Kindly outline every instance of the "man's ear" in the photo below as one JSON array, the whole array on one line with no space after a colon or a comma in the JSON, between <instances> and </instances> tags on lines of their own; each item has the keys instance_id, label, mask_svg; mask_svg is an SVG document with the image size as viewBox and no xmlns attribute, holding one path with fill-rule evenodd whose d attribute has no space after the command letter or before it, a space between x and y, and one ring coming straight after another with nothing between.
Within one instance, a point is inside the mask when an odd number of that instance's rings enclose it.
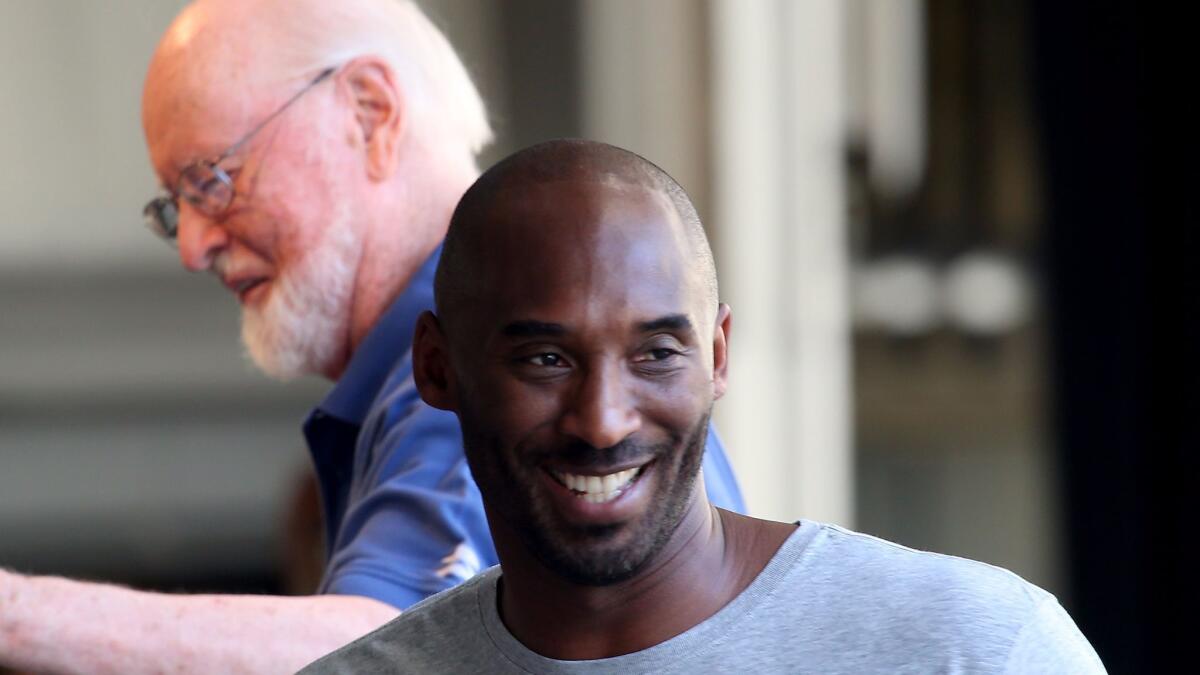
<instances>
[{"instance_id":1,"label":"man's ear","mask_svg":"<svg viewBox=\"0 0 1200 675\"><path fill-rule=\"evenodd\" d=\"M417 320L413 341L413 375L416 386L423 400L432 407L453 412L457 410L456 385L449 359L448 345L437 317L432 312L424 311Z\"/></svg>"},{"instance_id":2,"label":"man's ear","mask_svg":"<svg viewBox=\"0 0 1200 675\"><path fill-rule=\"evenodd\" d=\"M376 56L364 56L348 62L340 71L339 80L349 90L357 124L357 133L361 135L366 154L368 178L380 182L390 177L397 165L399 149L406 130L407 112L404 98L397 84L394 71L386 62Z\"/></svg>"},{"instance_id":3,"label":"man's ear","mask_svg":"<svg viewBox=\"0 0 1200 675\"><path fill-rule=\"evenodd\" d=\"M714 400L722 397L726 390L728 382L728 351L731 326L731 307L727 304L721 303L718 308L714 331L713 344L713 390Z\"/></svg>"}]
</instances>

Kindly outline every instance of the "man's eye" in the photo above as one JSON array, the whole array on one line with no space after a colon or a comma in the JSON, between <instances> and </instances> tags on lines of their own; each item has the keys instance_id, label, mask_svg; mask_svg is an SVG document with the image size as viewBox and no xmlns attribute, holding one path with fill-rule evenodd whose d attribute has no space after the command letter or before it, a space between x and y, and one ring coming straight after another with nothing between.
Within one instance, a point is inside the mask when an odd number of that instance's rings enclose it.
<instances>
[{"instance_id":1,"label":"man's eye","mask_svg":"<svg viewBox=\"0 0 1200 675\"><path fill-rule=\"evenodd\" d=\"M667 348L655 348L647 351L642 361L665 361L679 355L679 352L673 349Z\"/></svg>"},{"instance_id":2,"label":"man's eye","mask_svg":"<svg viewBox=\"0 0 1200 675\"><path fill-rule=\"evenodd\" d=\"M560 355L553 353L543 353L528 357L524 361L531 365L543 367L563 367L566 365L565 361Z\"/></svg>"}]
</instances>

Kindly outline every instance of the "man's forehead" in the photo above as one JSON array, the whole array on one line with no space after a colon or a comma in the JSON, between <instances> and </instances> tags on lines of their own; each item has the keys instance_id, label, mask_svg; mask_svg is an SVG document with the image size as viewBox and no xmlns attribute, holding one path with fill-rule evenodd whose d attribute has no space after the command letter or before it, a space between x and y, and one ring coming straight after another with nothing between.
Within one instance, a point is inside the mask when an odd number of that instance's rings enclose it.
<instances>
[{"instance_id":1,"label":"man's forehead","mask_svg":"<svg viewBox=\"0 0 1200 675\"><path fill-rule=\"evenodd\" d=\"M215 67L193 68L190 72L176 71L177 75L152 73L148 76L143 101L143 127L152 161L158 171L180 170L182 166L225 149L248 131L271 103L271 99L262 93L266 88L251 85L248 75L226 74Z\"/></svg>"},{"instance_id":2,"label":"man's forehead","mask_svg":"<svg viewBox=\"0 0 1200 675\"><path fill-rule=\"evenodd\" d=\"M697 286L674 210L653 191L616 184L607 186L602 197L591 191L577 192L565 185L536 185L510 207L492 211L496 220L486 226L498 235L485 245L474 296L489 310L491 330L498 330L512 321L529 320L573 326L598 322L631 326L671 315L689 315L695 309L692 297Z\"/></svg>"},{"instance_id":3,"label":"man's forehead","mask_svg":"<svg viewBox=\"0 0 1200 675\"><path fill-rule=\"evenodd\" d=\"M685 255L686 243L678 217L669 200L654 190L616 180L543 182L500 190L479 216L481 232L475 233L480 256L489 275L504 278L535 267L540 275L558 272L566 274L600 265L659 265L680 260Z\"/></svg>"},{"instance_id":4,"label":"man's forehead","mask_svg":"<svg viewBox=\"0 0 1200 675\"><path fill-rule=\"evenodd\" d=\"M666 331L688 336L698 330L704 321L702 308L694 295L680 284L665 284L648 274L622 278L626 282L613 286L593 277L583 284L573 285L532 283L499 289L474 307L465 307L487 343L502 344L540 338L582 340L595 347L601 344L624 344L649 332Z\"/></svg>"},{"instance_id":5,"label":"man's forehead","mask_svg":"<svg viewBox=\"0 0 1200 675\"><path fill-rule=\"evenodd\" d=\"M665 243L677 239L681 231L679 217L669 199L659 190L610 176L601 176L594 179L564 179L502 186L483 206L477 217L482 223L481 231L474 234L482 241L506 240L523 247L560 243L565 240L594 241L640 239ZM586 257L590 253L601 254L605 252L576 249L576 253ZM518 264L515 260L504 258L496 262Z\"/></svg>"},{"instance_id":6,"label":"man's forehead","mask_svg":"<svg viewBox=\"0 0 1200 675\"><path fill-rule=\"evenodd\" d=\"M251 25L242 25L237 19L237 4L194 3L182 12L161 40L150 62L143 89L142 110L144 132L157 166L160 155L213 146L218 151L244 133L261 109L270 103L272 62L268 41Z\"/></svg>"},{"instance_id":7,"label":"man's forehead","mask_svg":"<svg viewBox=\"0 0 1200 675\"><path fill-rule=\"evenodd\" d=\"M670 211L670 201L658 186L615 172L583 172L576 174L565 174L560 176L529 178L514 176L497 183L491 198L487 200L485 209L501 211L529 203L546 203L557 197L564 197L578 204L605 205L629 204L656 205ZM564 214L569 213L569 209L561 209Z\"/></svg>"}]
</instances>

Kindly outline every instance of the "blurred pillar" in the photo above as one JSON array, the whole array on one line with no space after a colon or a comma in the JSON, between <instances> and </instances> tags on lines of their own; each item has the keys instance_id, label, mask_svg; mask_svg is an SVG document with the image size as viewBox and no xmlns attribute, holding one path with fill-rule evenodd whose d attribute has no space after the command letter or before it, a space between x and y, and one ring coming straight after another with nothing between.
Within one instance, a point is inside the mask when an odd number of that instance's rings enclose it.
<instances>
[{"instance_id":1,"label":"blurred pillar","mask_svg":"<svg viewBox=\"0 0 1200 675\"><path fill-rule=\"evenodd\" d=\"M844 5L836 0L712 0L710 7L714 223L716 227L723 296L734 308L731 391L719 407L721 428L738 468L753 513L783 519L801 516L848 525L853 523L852 471L844 160L845 90Z\"/></svg>"},{"instance_id":2,"label":"blurred pillar","mask_svg":"<svg viewBox=\"0 0 1200 675\"><path fill-rule=\"evenodd\" d=\"M927 139L925 0L842 0L846 17L846 113L848 132L867 146L870 159L868 168L872 188L890 198L902 198L917 190L925 172Z\"/></svg>"},{"instance_id":3,"label":"blurred pillar","mask_svg":"<svg viewBox=\"0 0 1200 675\"><path fill-rule=\"evenodd\" d=\"M724 299L734 307L732 388L716 409L720 428L753 513L781 519L812 518L844 524L852 523L846 237L843 169L844 121L843 6L836 0L714 0L706 4L695 0L584 0L581 7L584 134L638 151L671 173L691 193L714 244Z\"/></svg>"},{"instance_id":4,"label":"blurred pillar","mask_svg":"<svg viewBox=\"0 0 1200 675\"><path fill-rule=\"evenodd\" d=\"M582 114L585 136L634 150L665 169L687 190L708 226L709 159L708 100L704 4L695 0L583 0L581 10L583 67Z\"/></svg>"}]
</instances>

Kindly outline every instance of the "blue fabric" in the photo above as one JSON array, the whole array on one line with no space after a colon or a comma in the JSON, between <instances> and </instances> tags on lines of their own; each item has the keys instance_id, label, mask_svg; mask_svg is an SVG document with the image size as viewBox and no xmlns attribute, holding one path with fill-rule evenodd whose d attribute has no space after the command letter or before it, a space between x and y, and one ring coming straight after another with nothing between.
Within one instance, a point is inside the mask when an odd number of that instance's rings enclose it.
<instances>
[{"instance_id":1,"label":"blue fabric","mask_svg":"<svg viewBox=\"0 0 1200 675\"><path fill-rule=\"evenodd\" d=\"M422 403L412 378L411 341L418 314L433 307L433 279L440 248L430 257L355 352L343 376L323 402L309 416L304 428L320 484L328 547L328 563L320 593L363 595L404 609L430 595L454 586L498 562L485 519L481 498L462 453L462 441L456 417ZM710 427L703 469L710 502L723 508L744 513L745 505L721 443Z\"/></svg>"}]
</instances>

